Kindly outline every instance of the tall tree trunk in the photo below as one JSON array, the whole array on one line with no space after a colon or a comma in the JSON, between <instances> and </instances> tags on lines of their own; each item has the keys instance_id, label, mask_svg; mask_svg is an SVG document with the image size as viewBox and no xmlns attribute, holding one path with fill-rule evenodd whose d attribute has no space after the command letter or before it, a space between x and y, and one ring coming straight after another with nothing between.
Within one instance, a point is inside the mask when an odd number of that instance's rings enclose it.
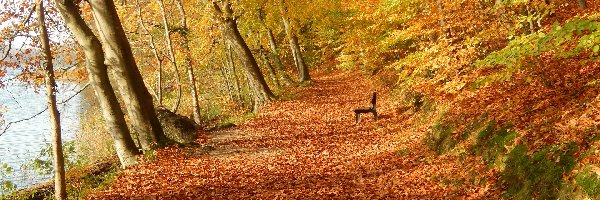
<instances>
[{"instance_id":1,"label":"tall tree trunk","mask_svg":"<svg viewBox=\"0 0 600 200\"><path fill-rule=\"evenodd\" d=\"M268 36L269 44L271 49L271 53L274 63L276 67L279 72L280 78L281 79L283 80L284 84L288 85L294 82L292 80L289 76L285 70L285 68L280 58L279 52L277 48L276 40L275 39L272 31L270 28L266 27L267 31L267 38Z\"/></svg>"},{"instance_id":2,"label":"tall tree trunk","mask_svg":"<svg viewBox=\"0 0 600 200\"><path fill-rule=\"evenodd\" d=\"M257 112L262 105L275 98L272 92L268 86L259 68L257 63L250 50L239 31L236 20L233 16L233 11L230 2L226 1L223 4L222 9L215 0L212 1L214 11L218 16L217 18L219 21L223 30L225 38L229 44L231 44L234 50L245 67L245 71L249 84L253 91L254 101L253 111Z\"/></svg>"},{"instance_id":3,"label":"tall tree trunk","mask_svg":"<svg viewBox=\"0 0 600 200\"><path fill-rule=\"evenodd\" d=\"M149 43L151 49L153 53L154 58L156 59L157 65L158 71L157 69L156 91L156 98L158 103L158 107L163 105L162 91L163 93L162 86L162 73L163 69L162 64L162 59L161 59L155 44L154 39L154 38L150 32L147 28L145 24L142 15L142 11L140 3L139 5L139 0L136 0L137 11L140 24L144 32L144 33L148 35Z\"/></svg>"},{"instance_id":4,"label":"tall tree trunk","mask_svg":"<svg viewBox=\"0 0 600 200\"><path fill-rule=\"evenodd\" d=\"M116 81L128 112L134 129L140 137L140 142L142 149L147 150L154 148L156 144L166 141L166 137L158 120L153 103L152 98L145 85L134 59L132 51L115 8L113 0L89 0L101 40L103 41L107 65L109 65Z\"/></svg>"},{"instance_id":5,"label":"tall tree trunk","mask_svg":"<svg viewBox=\"0 0 600 200\"><path fill-rule=\"evenodd\" d=\"M182 45L184 51L185 59L185 64L188 74L188 78L190 87L193 106L193 118L196 124L201 124L200 108L199 104L199 100L193 68L192 64L191 53L189 46L189 38L188 36L189 30L187 26L186 15L183 5L181 0L175 0L178 9L181 17L180 21L180 34L183 40Z\"/></svg>"},{"instance_id":6,"label":"tall tree trunk","mask_svg":"<svg viewBox=\"0 0 600 200\"><path fill-rule=\"evenodd\" d=\"M577 0L578 2L578 6L579 4L580 9L584 10L587 9L587 5L585 0Z\"/></svg>"},{"instance_id":7,"label":"tall tree trunk","mask_svg":"<svg viewBox=\"0 0 600 200\"><path fill-rule=\"evenodd\" d=\"M235 83L234 87L235 85L236 97L237 95L236 101L240 102L244 102L242 100L241 88L238 76L237 75L236 68L233 56L231 45L227 44L225 44L226 48L226 52L227 62L229 66L231 69L231 73L233 76Z\"/></svg>"},{"instance_id":8,"label":"tall tree trunk","mask_svg":"<svg viewBox=\"0 0 600 200\"><path fill-rule=\"evenodd\" d=\"M308 69L301 54L301 51L296 34L292 32L290 24L288 17L287 8L285 4L285 0L280 0L281 5L280 10L281 8L282 19L284 27L284 31L285 31L288 38L290 47L294 61L299 73L299 78L301 82L305 81L309 81L311 80Z\"/></svg>"},{"instance_id":9,"label":"tall tree trunk","mask_svg":"<svg viewBox=\"0 0 600 200\"><path fill-rule=\"evenodd\" d=\"M54 74L53 59L49 41L48 31L45 22L45 14L43 0L39 0L37 7L38 20L40 33L39 35L42 45L45 57L46 66L45 67L45 81L47 92L47 97L50 119L53 135L53 142L52 147L53 151L55 178L54 180L55 184L55 199L59 200L67 198L66 190L64 161L61 136L60 114L57 107L55 88L56 83Z\"/></svg>"},{"instance_id":10,"label":"tall tree trunk","mask_svg":"<svg viewBox=\"0 0 600 200\"><path fill-rule=\"evenodd\" d=\"M124 167L135 165L137 161L136 157L139 153L130 134L121 109L109 79L107 66L104 63L105 58L103 52L101 43L88 26L80 14L79 7L72 2L74 1L55 0L55 3L67 26L75 36L75 38L84 51L86 59L86 67L91 85L94 89L102 111L107 131L111 134L114 142L115 148L121 164Z\"/></svg>"},{"instance_id":11,"label":"tall tree trunk","mask_svg":"<svg viewBox=\"0 0 600 200\"><path fill-rule=\"evenodd\" d=\"M269 28L265 22L265 17L264 6L265 5L261 6L257 12L257 16L259 20L262 25L266 30L267 34L267 39L268 39L271 50L270 56L274 63L277 68L274 73L279 76L278 77L278 81L281 80L285 85L289 85L293 82L289 76L287 74L284 68L285 68L280 59L275 39L273 35L273 31ZM262 47L261 50L263 50ZM276 71L278 70L279 72Z\"/></svg>"},{"instance_id":12,"label":"tall tree trunk","mask_svg":"<svg viewBox=\"0 0 600 200\"><path fill-rule=\"evenodd\" d=\"M178 91L176 101L172 109L173 112L177 112L178 109L181 101L182 95L181 76L180 78L178 67L175 56L170 35L170 31L168 22L166 14L167 14L166 11L163 0L157 0L157 4L158 3L161 10L163 24L164 28L165 40L169 54L169 59L174 68L175 72L177 89Z\"/></svg>"},{"instance_id":13,"label":"tall tree trunk","mask_svg":"<svg viewBox=\"0 0 600 200\"><path fill-rule=\"evenodd\" d=\"M224 63L226 62L222 62L220 69L228 94L230 100L235 102L234 97L233 90L232 92L232 87L233 87L229 80L229 74L227 64Z\"/></svg>"},{"instance_id":14,"label":"tall tree trunk","mask_svg":"<svg viewBox=\"0 0 600 200\"><path fill-rule=\"evenodd\" d=\"M280 84L278 78L277 78L275 70L271 64L263 47L260 44L259 49L259 53L263 62L265 65L268 71L272 81L276 88L278 89L280 88Z\"/></svg>"}]
</instances>

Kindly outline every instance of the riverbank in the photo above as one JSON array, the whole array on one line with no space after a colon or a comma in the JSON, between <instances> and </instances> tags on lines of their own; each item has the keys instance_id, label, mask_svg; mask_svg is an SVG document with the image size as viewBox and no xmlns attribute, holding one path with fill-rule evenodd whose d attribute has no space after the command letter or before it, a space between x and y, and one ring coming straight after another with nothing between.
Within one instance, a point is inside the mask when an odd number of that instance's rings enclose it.
<instances>
[{"instance_id":1,"label":"riverbank","mask_svg":"<svg viewBox=\"0 0 600 200\"><path fill-rule=\"evenodd\" d=\"M72 169L67 172L67 184L69 187L69 195L75 195L69 197L78 197L78 199L82 197L92 190L100 187L108 181L120 170L118 160L115 156L108 159ZM52 196L54 193L54 181L52 179L32 185L14 192L10 195L2 198L11 199L42 200Z\"/></svg>"}]
</instances>

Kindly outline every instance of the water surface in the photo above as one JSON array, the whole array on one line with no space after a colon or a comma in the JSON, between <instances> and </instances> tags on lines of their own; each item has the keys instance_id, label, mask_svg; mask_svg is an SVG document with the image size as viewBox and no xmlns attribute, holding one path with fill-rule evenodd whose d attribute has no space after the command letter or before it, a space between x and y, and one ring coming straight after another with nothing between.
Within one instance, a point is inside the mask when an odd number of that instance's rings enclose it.
<instances>
[{"instance_id":1,"label":"water surface","mask_svg":"<svg viewBox=\"0 0 600 200\"><path fill-rule=\"evenodd\" d=\"M51 128L47 110L38 116L23 122L12 124L3 135L0 136L0 163L7 163L14 171L7 175L0 174L0 181L8 180L15 184L20 188L46 180L50 178L49 176L41 176L30 170L21 169L24 164L29 163L39 155L41 150L51 143ZM33 88L19 83L15 83L0 89L0 112L6 124L7 123L31 117L38 113L46 108L47 104L45 88L39 88L37 91ZM77 84L69 83L59 83L57 98L59 103L70 97L74 97L66 103L58 105L61 118L62 132L63 141L69 141L73 139L80 126L81 103L82 99L81 95L72 96L81 89ZM0 130L5 130L3 126Z\"/></svg>"}]
</instances>

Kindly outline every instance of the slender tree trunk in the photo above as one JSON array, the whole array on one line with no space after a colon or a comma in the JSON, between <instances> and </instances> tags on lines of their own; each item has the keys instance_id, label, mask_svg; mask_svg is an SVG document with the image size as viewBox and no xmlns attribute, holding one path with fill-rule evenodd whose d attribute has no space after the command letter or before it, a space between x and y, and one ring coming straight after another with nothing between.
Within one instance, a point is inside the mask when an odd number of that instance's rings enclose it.
<instances>
[{"instance_id":1,"label":"slender tree trunk","mask_svg":"<svg viewBox=\"0 0 600 200\"><path fill-rule=\"evenodd\" d=\"M55 3L67 26L73 33L77 41L84 51L86 59L86 67L91 85L94 89L102 111L107 131L111 134L114 142L115 148L121 164L124 167L135 165L138 162L136 157L139 153L130 134L121 109L109 79L107 66L104 63L105 58L103 52L101 43L88 26L80 14L79 7L71 1L55 0Z\"/></svg>"},{"instance_id":2,"label":"slender tree trunk","mask_svg":"<svg viewBox=\"0 0 600 200\"><path fill-rule=\"evenodd\" d=\"M280 84L276 75L276 74L275 70L271 64L263 47L260 45L259 49L259 53L269 73L271 79L276 88L280 88Z\"/></svg>"},{"instance_id":3,"label":"slender tree trunk","mask_svg":"<svg viewBox=\"0 0 600 200\"><path fill-rule=\"evenodd\" d=\"M257 13L257 16L259 20L262 25L266 30L270 48L272 49L270 55L274 63L277 68L277 70L274 70L276 75L278 75L278 83L280 79L285 83L283 84L288 85L293 82L290 77L286 74L285 68L280 59L275 39L273 35L273 31L269 28L265 22L265 16L264 7L260 7ZM277 72L278 69L279 72Z\"/></svg>"},{"instance_id":4,"label":"slender tree trunk","mask_svg":"<svg viewBox=\"0 0 600 200\"><path fill-rule=\"evenodd\" d=\"M50 50L49 38L45 21L45 14L43 0L40 0L37 6L38 21L40 34L39 35L42 45L45 57L46 66L45 67L45 81L47 92L47 97L50 119L53 135L53 153L55 177L54 181L55 183L55 199L60 200L67 198L66 190L64 161L61 136L60 114L57 107L55 88L56 83L54 74L53 59L51 49Z\"/></svg>"},{"instance_id":5,"label":"slender tree trunk","mask_svg":"<svg viewBox=\"0 0 600 200\"><path fill-rule=\"evenodd\" d=\"M134 129L140 137L140 142L142 149L147 150L154 148L156 144L166 141L166 137L158 120L153 103L152 98L145 85L134 59L133 54L117 13L113 0L89 0L101 40L103 41L107 65L109 65L119 88L122 98L125 103Z\"/></svg>"},{"instance_id":6,"label":"slender tree trunk","mask_svg":"<svg viewBox=\"0 0 600 200\"><path fill-rule=\"evenodd\" d=\"M226 52L227 62L232 71L231 72L231 73L233 76L235 83L235 88L236 94L237 96L236 101L241 102L243 102L242 99L240 81L239 83L239 78L237 75L236 68L233 56L231 45L227 44L225 44L226 46Z\"/></svg>"},{"instance_id":7,"label":"slender tree trunk","mask_svg":"<svg viewBox=\"0 0 600 200\"><path fill-rule=\"evenodd\" d=\"M140 3L139 5L139 0L136 0L137 10L140 23L140 25L143 29L144 33L148 35L149 43L149 45L153 53L155 59L156 59L158 71L157 69L156 91L156 98L158 103L158 107L163 105L162 91L163 93L162 86L162 73L163 69L162 64L162 59L161 59L155 44L154 39L154 38L150 32L147 28L145 24L142 15L142 11Z\"/></svg>"},{"instance_id":8,"label":"slender tree trunk","mask_svg":"<svg viewBox=\"0 0 600 200\"><path fill-rule=\"evenodd\" d=\"M294 61L299 73L299 78L301 82L305 81L309 81L311 80L308 69L301 54L301 50L298 43L298 39L295 33L292 32L289 20L287 14L287 8L285 5L285 0L281 0L281 7L282 19L284 27L284 31L285 31L288 38L290 47L294 60Z\"/></svg>"},{"instance_id":9,"label":"slender tree trunk","mask_svg":"<svg viewBox=\"0 0 600 200\"><path fill-rule=\"evenodd\" d=\"M268 86L262 74L258 65L249 48L241 35L237 26L237 22L233 16L233 11L229 2L225 1L222 9L215 0L212 1L213 9L218 16L217 18L219 21L223 30L225 38L229 44L231 44L234 50L245 67L245 71L249 84L253 91L254 101L253 111L257 112L262 105L275 98L272 92Z\"/></svg>"},{"instance_id":10,"label":"slender tree trunk","mask_svg":"<svg viewBox=\"0 0 600 200\"><path fill-rule=\"evenodd\" d=\"M225 62L222 62L220 69L221 73L222 76L228 93L229 98L231 101L235 101L234 99L234 95L232 89L233 86L232 85L229 80L229 72L227 72L228 68L226 63L225 65Z\"/></svg>"},{"instance_id":11,"label":"slender tree trunk","mask_svg":"<svg viewBox=\"0 0 600 200\"><path fill-rule=\"evenodd\" d=\"M193 118L196 124L201 124L201 118L200 111L199 100L193 68L192 64L191 53L189 46L188 28L186 19L187 15L186 14L181 0L174 0L177 6L181 17L180 22L181 29L180 33L183 39L182 44L185 56L185 64L188 74L188 79L189 81L193 106Z\"/></svg>"},{"instance_id":12,"label":"slender tree trunk","mask_svg":"<svg viewBox=\"0 0 600 200\"><path fill-rule=\"evenodd\" d=\"M260 48L258 54L264 65L268 71L270 77L273 85L274 85L276 89L280 89L280 83L277 77L276 71L275 70L271 64L264 48L261 43L262 39L260 32L261 31L257 31L256 35L257 37L256 42L256 46Z\"/></svg>"},{"instance_id":13,"label":"slender tree trunk","mask_svg":"<svg viewBox=\"0 0 600 200\"><path fill-rule=\"evenodd\" d=\"M292 80L287 73L283 64L281 61L278 49L277 48L276 41L273 34L272 30L270 28L266 27L267 31L267 34L271 50L271 54L275 65L278 71L279 71L280 79L282 79L284 83L284 84L288 85L294 82Z\"/></svg>"},{"instance_id":14,"label":"slender tree trunk","mask_svg":"<svg viewBox=\"0 0 600 200\"><path fill-rule=\"evenodd\" d=\"M167 20L166 11L163 0L157 0L157 4L158 3L161 10L163 25L164 27L165 41L167 45L167 49L169 53L169 59L174 67L176 79L176 83L178 92L177 96L176 101L172 109L173 112L177 112L178 109L181 101L182 95L181 76L180 78L178 67L176 60L174 51L172 45L172 41L171 41L169 25Z\"/></svg>"},{"instance_id":15,"label":"slender tree trunk","mask_svg":"<svg viewBox=\"0 0 600 200\"><path fill-rule=\"evenodd\" d=\"M578 6L579 4L580 9L584 10L587 9L587 5L585 0L577 0L578 2Z\"/></svg>"}]
</instances>

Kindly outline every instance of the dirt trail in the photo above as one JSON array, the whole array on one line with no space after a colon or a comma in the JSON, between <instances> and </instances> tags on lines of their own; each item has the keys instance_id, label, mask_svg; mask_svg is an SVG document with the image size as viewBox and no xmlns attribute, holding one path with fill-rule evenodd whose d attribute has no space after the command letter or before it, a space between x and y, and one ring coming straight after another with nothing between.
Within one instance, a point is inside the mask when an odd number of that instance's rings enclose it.
<instances>
[{"instance_id":1,"label":"dirt trail","mask_svg":"<svg viewBox=\"0 0 600 200\"><path fill-rule=\"evenodd\" d=\"M412 116L406 113L398 114L387 101L387 94L381 92L378 101L380 120L374 121L371 115L365 115L361 124L355 126L353 108L367 106L370 99L371 91L376 91L375 84L356 73L337 73L316 76L312 86L299 89L295 93L294 101L274 102L264 107L256 118L235 128L208 134L208 140L203 142L201 148L179 148L171 147L158 151L154 161L131 168L122 173L103 191L96 192L88 198L127 199L207 199L267 199L284 198L311 199L334 198L346 199L350 198L371 199L385 198L402 199L453 199L462 197L481 198L490 191L479 187L452 184L453 180L444 178L460 171L460 162L432 156L421 143L423 134L413 133L403 133L407 125L401 123Z\"/></svg>"}]
</instances>

